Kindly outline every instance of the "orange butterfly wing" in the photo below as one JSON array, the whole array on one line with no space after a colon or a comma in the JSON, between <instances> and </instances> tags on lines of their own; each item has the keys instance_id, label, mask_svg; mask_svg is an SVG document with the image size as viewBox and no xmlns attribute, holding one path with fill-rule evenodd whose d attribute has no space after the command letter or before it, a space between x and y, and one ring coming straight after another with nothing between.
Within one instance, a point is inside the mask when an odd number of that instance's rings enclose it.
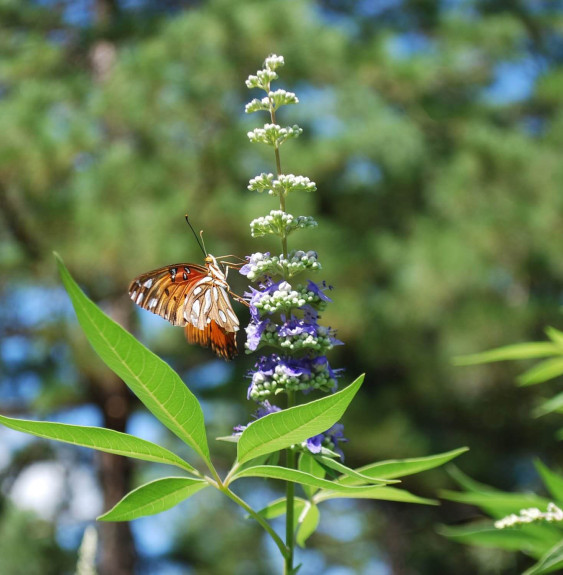
<instances>
[{"instance_id":1,"label":"orange butterfly wing","mask_svg":"<svg viewBox=\"0 0 563 575\"><path fill-rule=\"evenodd\" d=\"M157 269L141 275L131 282L129 289L130 298L141 307L166 319L174 325L183 326L189 343L196 343L205 347L210 347L219 356L230 359L237 354L235 333L239 328L238 318L234 312L225 286L226 282L221 278L221 283L209 275L209 270L199 265L180 263Z\"/></svg>"},{"instance_id":2,"label":"orange butterfly wing","mask_svg":"<svg viewBox=\"0 0 563 575\"><path fill-rule=\"evenodd\" d=\"M237 345L234 331L230 332L219 326L215 321L211 321L202 331L191 324L187 324L185 328L186 337L189 343L195 343L205 347L211 347L212 351L221 357L229 360L237 355Z\"/></svg>"}]
</instances>

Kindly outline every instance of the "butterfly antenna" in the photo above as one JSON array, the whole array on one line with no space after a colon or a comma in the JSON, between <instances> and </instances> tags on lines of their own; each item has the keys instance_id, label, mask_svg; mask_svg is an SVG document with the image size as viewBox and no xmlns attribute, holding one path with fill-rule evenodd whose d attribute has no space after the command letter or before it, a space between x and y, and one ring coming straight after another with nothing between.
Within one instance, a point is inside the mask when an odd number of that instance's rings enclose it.
<instances>
[{"instance_id":1,"label":"butterfly antenna","mask_svg":"<svg viewBox=\"0 0 563 575\"><path fill-rule=\"evenodd\" d=\"M207 257L207 252L205 248L205 244L203 238L203 230L200 230L200 234L201 242L203 246L204 251Z\"/></svg>"},{"instance_id":2,"label":"butterfly antenna","mask_svg":"<svg viewBox=\"0 0 563 575\"><path fill-rule=\"evenodd\" d=\"M207 253L205 249L204 244L202 244L203 240L203 236L201 236L201 243L200 240L197 234L192 226L190 222L187 213L184 218L192 231L200 248L206 257Z\"/></svg>"}]
</instances>

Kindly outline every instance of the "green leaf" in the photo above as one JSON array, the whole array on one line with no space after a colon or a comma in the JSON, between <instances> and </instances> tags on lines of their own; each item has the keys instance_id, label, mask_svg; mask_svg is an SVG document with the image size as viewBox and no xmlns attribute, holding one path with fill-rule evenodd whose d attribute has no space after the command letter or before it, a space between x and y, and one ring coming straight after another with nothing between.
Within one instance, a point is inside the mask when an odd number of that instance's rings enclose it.
<instances>
[{"instance_id":1,"label":"green leaf","mask_svg":"<svg viewBox=\"0 0 563 575\"><path fill-rule=\"evenodd\" d=\"M346 477L349 477L357 480L357 484L379 484L381 485L393 483L397 483L400 481L372 477L368 475L365 475L344 465L337 460L330 457L320 456L318 458L325 466L342 474ZM343 478L339 478L339 482L341 483Z\"/></svg>"},{"instance_id":2,"label":"green leaf","mask_svg":"<svg viewBox=\"0 0 563 575\"><path fill-rule=\"evenodd\" d=\"M491 493L502 494L505 492L474 480L464 473L453 464L445 468L448 473L461 487L467 491L475 493Z\"/></svg>"},{"instance_id":3,"label":"green leaf","mask_svg":"<svg viewBox=\"0 0 563 575\"><path fill-rule=\"evenodd\" d=\"M130 492L110 510L97 519L103 521L128 521L141 517L156 514L171 508L209 485L206 481L183 477L167 477L147 483Z\"/></svg>"},{"instance_id":4,"label":"green leaf","mask_svg":"<svg viewBox=\"0 0 563 575\"><path fill-rule=\"evenodd\" d=\"M468 447L463 447L451 451L425 457L396 460L389 460L367 465L356 469L357 473L376 479L392 479L417 473L437 467L468 451ZM360 480L350 477L341 477L338 482L346 484L356 484Z\"/></svg>"},{"instance_id":5,"label":"green leaf","mask_svg":"<svg viewBox=\"0 0 563 575\"><path fill-rule=\"evenodd\" d=\"M269 503L269 504L257 513L267 519L273 519L285 514L286 510L286 498L282 497ZM297 519L307 503L306 500L299 497L294 497L294 514L297 526Z\"/></svg>"},{"instance_id":6,"label":"green leaf","mask_svg":"<svg viewBox=\"0 0 563 575\"><path fill-rule=\"evenodd\" d=\"M301 453L299 460L298 469L311 475L324 479L326 475L326 471L310 453ZM308 498L312 497L318 488L304 485L303 488Z\"/></svg>"},{"instance_id":7,"label":"green leaf","mask_svg":"<svg viewBox=\"0 0 563 575\"><path fill-rule=\"evenodd\" d=\"M517 378L518 385L526 386L545 382L563 374L563 357L558 357L543 361L528 370Z\"/></svg>"},{"instance_id":8,"label":"green leaf","mask_svg":"<svg viewBox=\"0 0 563 575\"><path fill-rule=\"evenodd\" d=\"M240 435L231 435L227 436L222 436L214 438L218 441L221 441L231 443L238 443L239 439L240 439Z\"/></svg>"},{"instance_id":9,"label":"green leaf","mask_svg":"<svg viewBox=\"0 0 563 575\"><path fill-rule=\"evenodd\" d=\"M104 428L91 427L49 422L40 422L10 418L0 415L0 423L12 429L47 439L51 439L84 447L91 448L101 451L148 461L174 465L190 472L197 472L192 466L170 451L158 445L131 435Z\"/></svg>"},{"instance_id":10,"label":"green leaf","mask_svg":"<svg viewBox=\"0 0 563 575\"><path fill-rule=\"evenodd\" d=\"M233 476L232 481L245 477L263 477L293 482L334 491L353 494L360 493L367 488L346 485L336 482L329 481L301 471L287 468L269 465L258 465L237 471Z\"/></svg>"},{"instance_id":11,"label":"green leaf","mask_svg":"<svg viewBox=\"0 0 563 575\"><path fill-rule=\"evenodd\" d=\"M549 399L544 401L534 409L532 413L534 417L539 417L555 412L559 412L563 411L563 392L562 392Z\"/></svg>"},{"instance_id":12,"label":"green leaf","mask_svg":"<svg viewBox=\"0 0 563 575\"><path fill-rule=\"evenodd\" d=\"M484 510L496 519L499 519L513 513L517 513L522 509L534 507L546 510L549 500L533 494L525 494L498 492L467 493L444 490L440 492L440 497L449 500L477 506Z\"/></svg>"},{"instance_id":13,"label":"green leaf","mask_svg":"<svg viewBox=\"0 0 563 575\"><path fill-rule=\"evenodd\" d=\"M318 507L311 502L307 501L305 506L298 518L298 523L299 525L296 536L296 542L301 548L305 547L305 541L314 533L318 526L320 518L320 513Z\"/></svg>"},{"instance_id":14,"label":"green leaf","mask_svg":"<svg viewBox=\"0 0 563 575\"><path fill-rule=\"evenodd\" d=\"M311 402L275 413L270 414L250 424L242 434L238 444L238 451L237 462L242 463L262 454L280 450L302 442L311 437L324 432L337 422L341 417L363 382L363 374L347 387L336 393Z\"/></svg>"},{"instance_id":15,"label":"green leaf","mask_svg":"<svg viewBox=\"0 0 563 575\"><path fill-rule=\"evenodd\" d=\"M438 501L417 496L405 490L392 487L370 486L356 487L354 492L330 491L324 490L319 492L314 496L314 500L318 503L322 501L330 499L343 498L368 499L383 500L390 501L434 505L439 505Z\"/></svg>"},{"instance_id":16,"label":"green leaf","mask_svg":"<svg viewBox=\"0 0 563 575\"><path fill-rule=\"evenodd\" d=\"M210 458L201 406L195 397L176 373L163 361L138 342L134 337L100 310L82 291L70 275L59 256L55 254L62 280L73 304L78 320L89 341L102 360L124 381L151 412L166 426L181 439L194 449L205 461L210 462Z\"/></svg>"},{"instance_id":17,"label":"green leaf","mask_svg":"<svg viewBox=\"0 0 563 575\"><path fill-rule=\"evenodd\" d=\"M561 350L559 346L549 342L532 342L528 343L521 343L503 347L476 354L456 357L453 361L454 365L462 366L480 364L501 361L524 359L547 357L560 354Z\"/></svg>"},{"instance_id":18,"label":"green leaf","mask_svg":"<svg viewBox=\"0 0 563 575\"><path fill-rule=\"evenodd\" d=\"M563 541L560 541L545 553L535 565L525 571L523 575L540 575L552 572L563 567Z\"/></svg>"},{"instance_id":19,"label":"green leaf","mask_svg":"<svg viewBox=\"0 0 563 575\"><path fill-rule=\"evenodd\" d=\"M531 532L528 527L497 529L488 521L485 526L476 525L457 527L452 527L440 526L437 530L441 535L448 538L461 543L486 547L502 549L510 551L522 551L533 555L537 557L543 553L545 548L545 544L541 537Z\"/></svg>"},{"instance_id":20,"label":"green leaf","mask_svg":"<svg viewBox=\"0 0 563 575\"><path fill-rule=\"evenodd\" d=\"M560 475L552 471L539 460L535 460L534 464L546 487L553 497L555 501L559 506L563 505L563 477Z\"/></svg>"},{"instance_id":21,"label":"green leaf","mask_svg":"<svg viewBox=\"0 0 563 575\"><path fill-rule=\"evenodd\" d=\"M563 348L563 332L560 331L553 327L549 326L545 329L545 331L549 338L556 344Z\"/></svg>"}]
</instances>

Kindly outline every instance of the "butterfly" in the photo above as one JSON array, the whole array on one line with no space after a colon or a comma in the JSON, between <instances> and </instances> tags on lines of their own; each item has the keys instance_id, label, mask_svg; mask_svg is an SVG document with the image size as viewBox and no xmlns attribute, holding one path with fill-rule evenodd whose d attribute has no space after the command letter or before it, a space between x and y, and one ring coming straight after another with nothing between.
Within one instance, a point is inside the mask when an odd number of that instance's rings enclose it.
<instances>
[{"instance_id":1,"label":"butterfly","mask_svg":"<svg viewBox=\"0 0 563 575\"><path fill-rule=\"evenodd\" d=\"M211 348L218 356L228 360L232 359L237 353L236 333L241 326L232 306L229 294L238 301L248 306L245 300L231 291L227 279L228 267L238 267L237 264L225 264L224 272L216 257L206 253L200 244L205 254L205 266L188 263L182 263L165 266L141 275L134 279L129 286L129 296L137 305L162 317L175 325L184 327L188 342Z\"/></svg>"}]
</instances>

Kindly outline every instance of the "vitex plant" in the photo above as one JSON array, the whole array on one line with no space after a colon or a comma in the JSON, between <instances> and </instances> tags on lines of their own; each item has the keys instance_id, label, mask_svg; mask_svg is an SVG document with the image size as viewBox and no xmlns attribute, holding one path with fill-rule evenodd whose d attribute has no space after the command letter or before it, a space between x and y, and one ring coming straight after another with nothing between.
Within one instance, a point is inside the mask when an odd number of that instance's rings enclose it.
<instances>
[{"instance_id":1,"label":"vitex plant","mask_svg":"<svg viewBox=\"0 0 563 575\"><path fill-rule=\"evenodd\" d=\"M318 225L311 216L294 216L286 211L287 198L294 193L315 191L316 185L306 177L281 172L280 145L302 133L298 126L280 127L275 116L282 106L299 103L295 94L284 90L272 90L271 83L278 78L276 70L285 63L281 56L272 55L265 60L264 67L246 80L248 88L265 91L265 97L253 100L245 107L248 113L264 111L269 115L269 123L248 133L249 140L273 147L276 174L263 173L249 181L249 190L272 194L280 204L267 215L250 222L252 237L279 236L281 254L257 252L248 257L245 265L221 264L221 259L206 254L206 267L189 264L174 264L138 277L130 286L130 295L138 304L185 328L190 341L209 347L227 360L236 354L235 334L239 325L230 303L226 274L228 267L236 267L252 282L258 283L245 295L251 318L247 329L246 352L262 352L250 375L248 398L256 402L258 408L250 424L238 426L227 439L236 443L236 456L229 471L216 468L211 457L202 408L186 382L165 363L99 309L80 289L57 255L57 260L63 282L85 335L98 355L129 387L155 417L200 457L193 464L155 443L109 429L15 419L0 416L0 422L13 429L39 436L178 468L182 475L166 476L137 487L98 519L105 521L127 521L164 511L205 489L217 489L259 523L281 552L284 575L296 574L300 567L294 565L294 545L303 545L318 526L321 503L336 498L358 498L429 504L437 503L397 488L398 478L440 466L467 450L462 448L432 456L367 464L355 470L343 464L344 431L340 420L365 379L363 375L341 388L342 371L331 368L326 356L333 346L341 344L332 328L322 325L320 315L330 301L327 284L306 277L322 269L316 252L289 248L288 239L293 232ZM232 489L233 484L248 478L268 478L286 482L285 496L256 511ZM286 514L285 537L274 530L270 519ZM325 395L307 402L312 390Z\"/></svg>"}]
</instances>

